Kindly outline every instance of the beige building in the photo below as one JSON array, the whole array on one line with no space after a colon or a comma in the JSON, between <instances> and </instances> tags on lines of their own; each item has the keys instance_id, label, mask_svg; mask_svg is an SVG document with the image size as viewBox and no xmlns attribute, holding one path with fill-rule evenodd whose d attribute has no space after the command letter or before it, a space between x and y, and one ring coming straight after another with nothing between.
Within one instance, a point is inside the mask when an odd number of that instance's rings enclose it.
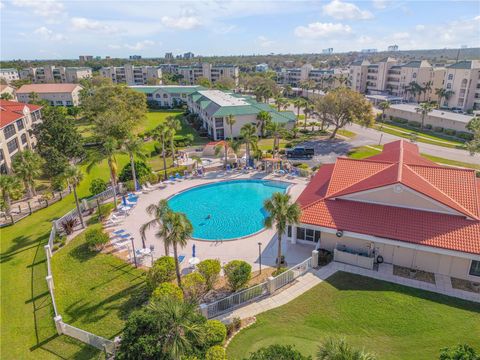
<instances>
[{"instance_id":1,"label":"beige building","mask_svg":"<svg viewBox=\"0 0 480 360\"><path fill-rule=\"evenodd\" d=\"M444 88L453 92L450 98L442 100L442 106L449 108L457 108L464 111L480 109L480 61L476 60L470 61L461 61L455 64L450 65L446 67L446 71L444 83Z\"/></svg>"},{"instance_id":2,"label":"beige building","mask_svg":"<svg viewBox=\"0 0 480 360\"><path fill-rule=\"evenodd\" d=\"M1 79L5 80L7 84L14 80L19 80L19 74L17 70L18 69L10 68L6 68L4 69L0 69L0 79Z\"/></svg>"},{"instance_id":3,"label":"beige building","mask_svg":"<svg viewBox=\"0 0 480 360\"><path fill-rule=\"evenodd\" d=\"M82 79L92 77L92 69L85 67L69 67L46 66L34 68L35 67L20 70L20 79L28 79L36 84L59 83L78 83Z\"/></svg>"},{"instance_id":4,"label":"beige building","mask_svg":"<svg viewBox=\"0 0 480 360\"><path fill-rule=\"evenodd\" d=\"M102 77L111 79L113 83L117 84L138 85L146 85L150 82L157 84L161 84L162 75L162 71L160 67L152 66L136 66L129 64L127 64L121 67L102 67L100 70L100 74Z\"/></svg>"},{"instance_id":5,"label":"beige building","mask_svg":"<svg viewBox=\"0 0 480 360\"><path fill-rule=\"evenodd\" d=\"M11 97L12 98L8 100L16 100L16 95L15 88L12 88L14 87L8 85L0 84L0 96L1 96L5 94L9 94Z\"/></svg>"},{"instance_id":6,"label":"beige building","mask_svg":"<svg viewBox=\"0 0 480 360\"><path fill-rule=\"evenodd\" d=\"M12 101L0 100L0 173L4 174L10 172L12 160L18 153L26 149L33 149L36 144L36 140L31 130L35 123L41 122L41 106L16 102Z\"/></svg>"},{"instance_id":7,"label":"beige building","mask_svg":"<svg viewBox=\"0 0 480 360\"><path fill-rule=\"evenodd\" d=\"M236 87L238 84L239 74L239 70L238 66L234 65L224 64L214 65L207 63L198 64L183 66L179 66L176 70L178 74L182 76L181 82L186 85L191 85L196 84L199 78L205 78L214 83L221 79L225 78L229 78L234 80Z\"/></svg>"},{"instance_id":8,"label":"beige building","mask_svg":"<svg viewBox=\"0 0 480 360\"><path fill-rule=\"evenodd\" d=\"M33 93L37 94L40 99L48 101L51 106L78 106L80 103L80 92L82 88L79 84L28 84L23 86L17 90L17 97L19 102L28 103L31 101L31 94Z\"/></svg>"}]
</instances>

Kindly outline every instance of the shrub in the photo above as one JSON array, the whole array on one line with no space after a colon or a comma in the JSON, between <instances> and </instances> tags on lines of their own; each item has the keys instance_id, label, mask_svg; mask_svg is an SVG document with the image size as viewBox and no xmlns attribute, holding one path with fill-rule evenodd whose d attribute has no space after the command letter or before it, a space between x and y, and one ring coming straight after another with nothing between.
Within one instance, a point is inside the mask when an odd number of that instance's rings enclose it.
<instances>
[{"instance_id":1,"label":"shrub","mask_svg":"<svg viewBox=\"0 0 480 360\"><path fill-rule=\"evenodd\" d=\"M221 265L219 259L207 259L200 262L197 267L198 272L202 275L205 280L207 290L211 290L214 286L219 276L221 269Z\"/></svg>"},{"instance_id":2,"label":"shrub","mask_svg":"<svg viewBox=\"0 0 480 360\"><path fill-rule=\"evenodd\" d=\"M225 341L227 334L227 330L225 325L221 321L217 320L207 320L205 325L206 335L206 342L207 346L221 345Z\"/></svg>"},{"instance_id":3,"label":"shrub","mask_svg":"<svg viewBox=\"0 0 480 360\"><path fill-rule=\"evenodd\" d=\"M462 345L458 345L453 348L445 348L441 349L441 354L440 352L439 360L480 360L480 355L477 355L475 350L471 346L467 344Z\"/></svg>"},{"instance_id":4,"label":"shrub","mask_svg":"<svg viewBox=\"0 0 480 360\"><path fill-rule=\"evenodd\" d=\"M136 191L133 180L130 180L124 183L124 184L128 191L132 191L130 192Z\"/></svg>"},{"instance_id":5,"label":"shrub","mask_svg":"<svg viewBox=\"0 0 480 360\"><path fill-rule=\"evenodd\" d=\"M214 346L210 348L209 348L206 353L206 360L225 360L227 359L225 349L221 346Z\"/></svg>"},{"instance_id":6,"label":"shrub","mask_svg":"<svg viewBox=\"0 0 480 360\"><path fill-rule=\"evenodd\" d=\"M105 245L109 242L109 236L101 229L93 228L95 229L88 229L85 233L85 239L86 243L88 246L89 250L94 251L99 251L103 249Z\"/></svg>"},{"instance_id":7,"label":"shrub","mask_svg":"<svg viewBox=\"0 0 480 360\"><path fill-rule=\"evenodd\" d=\"M152 301L158 301L162 300L166 298L171 298L175 300L182 301L184 297L183 294L182 290L176 284L168 282L163 282L162 284L161 282L153 292L151 298Z\"/></svg>"},{"instance_id":8,"label":"shrub","mask_svg":"<svg viewBox=\"0 0 480 360\"><path fill-rule=\"evenodd\" d=\"M293 144L290 142L289 142L285 144L285 148L287 148L288 149L293 147Z\"/></svg>"},{"instance_id":9,"label":"shrub","mask_svg":"<svg viewBox=\"0 0 480 360\"><path fill-rule=\"evenodd\" d=\"M432 125L430 124L426 124L424 127L425 129L430 130L432 129Z\"/></svg>"},{"instance_id":10,"label":"shrub","mask_svg":"<svg viewBox=\"0 0 480 360\"><path fill-rule=\"evenodd\" d=\"M87 220L87 225L91 225L99 222L103 219L109 216L112 211L114 208L114 204L110 202L105 204L100 205L100 214L97 206L94 214L91 218Z\"/></svg>"},{"instance_id":11,"label":"shrub","mask_svg":"<svg viewBox=\"0 0 480 360\"><path fill-rule=\"evenodd\" d=\"M320 266L324 266L331 262L333 259L333 254L329 251L325 249L319 249L318 254L318 263Z\"/></svg>"},{"instance_id":12,"label":"shrub","mask_svg":"<svg viewBox=\"0 0 480 360\"><path fill-rule=\"evenodd\" d=\"M194 140L194 138L192 134L187 134L185 135L175 135L174 140L175 146L179 147L183 147L188 146L192 144Z\"/></svg>"},{"instance_id":13,"label":"shrub","mask_svg":"<svg viewBox=\"0 0 480 360\"><path fill-rule=\"evenodd\" d=\"M64 232L68 235L72 234L76 226L78 225L79 221L77 218L72 218L70 219L64 220L61 224L61 226Z\"/></svg>"},{"instance_id":14,"label":"shrub","mask_svg":"<svg viewBox=\"0 0 480 360\"><path fill-rule=\"evenodd\" d=\"M452 129L444 129L444 133L447 135L451 136L455 136L456 134L456 130Z\"/></svg>"},{"instance_id":15,"label":"shrub","mask_svg":"<svg viewBox=\"0 0 480 360\"><path fill-rule=\"evenodd\" d=\"M272 277L273 275L274 277L279 275L283 273L289 269L286 267L280 267L280 268L276 270L272 273Z\"/></svg>"},{"instance_id":16,"label":"shrub","mask_svg":"<svg viewBox=\"0 0 480 360\"><path fill-rule=\"evenodd\" d=\"M173 258L174 257L164 256L156 260L153 265L150 269L147 274L146 281L148 286L151 291L158 287L159 284L172 281L175 277L175 262Z\"/></svg>"},{"instance_id":17,"label":"shrub","mask_svg":"<svg viewBox=\"0 0 480 360\"><path fill-rule=\"evenodd\" d=\"M421 127L421 123L416 121L408 121L408 125L412 127L418 128Z\"/></svg>"},{"instance_id":18,"label":"shrub","mask_svg":"<svg viewBox=\"0 0 480 360\"><path fill-rule=\"evenodd\" d=\"M54 243L57 247L57 249L64 246L66 244L66 240L67 240L66 236L62 236L57 234L54 240Z\"/></svg>"},{"instance_id":19,"label":"shrub","mask_svg":"<svg viewBox=\"0 0 480 360\"><path fill-rule=\"evenodd\" d=\"M200 273L196 272L192 272L192 273L185 275L182 280L183 286L184 291L186 296L191 299L196 301L200 299L204 295L206 288L206 281Z\"/></svg>"},{"instance_id":20,"label":"shrub","mask_svg":"<svg viewBox=\"0 0 480 360\"><path fill-rule=\"evenodd\" d=\"M107 188L107 184L103 179L97 178L95 179L93 179L90 185L89 190L92 195L96 195L106 190Z\"/></svg>"},{"instance_id":21,"label":"shrub","mask_svg":"<svg viewBox=\"0 0 480 360\"><path fill-rule=\"evenodd\" d=\"M183 175L187 168L186 166L177 166L179 167L174 167L167 169L167 177L171 175L175 176L176 173ZM163 171L158 174L163 178Z\"/></svg>"},{"instance_id":22,"label":"shrub","mask_svg":"<svg viewBox=\"0 0 480 360\"><path fill-rule=\"evenodd\" d=\"M135 171L137 179L140 179L146 176L151 173L151 169L148 165L141 161L135 161L134 163L135 167ZM129 161L123 168L121 172L120 173L119 178L120 182L125 182L130 180L134 180L132 178L131 164Z\"/></svg>"},{"instance_id":23,"label":"shrub","mask_svg":"<svg viewBox=\"0 0 480 360\"><path fill-rule=\"evenodd\" d=\"M461 139L469 141L473 140L474 137L473 134L465 132L459 132L461 131L457 132L456 136Z\"/></svg>"},{"instance_id":24,"label":"shrub","mask_svg":"<svg viewBox=\"0 0 480 360\"><path fill-rule=\"evenodd\" d=\"M244 261L238 260L233 260L226 264L224 268L225 275L227 278L227 282L232 290L235 291L243 287L247 284L251 277L251 265Z\"/></svg>"},{"instance_id":25,"label":"shrub","mask_svg":"<svg viewBox=\"0 0 480 360\"><path fill-rule=\"evenodd\" d=\"M296 166L296 167L300 169L308 170L310 168L308 164L304 163L302 163Z\"/></svg>"},{"instance_id":26,"label":"shrub","mask_svg":"<svg viewBox=\"0 0 480 360\"><path fill-rule=\"evenodd\" d=\"M231 336L237 331L241 328L241 319L238 317L234 317L231 322L226 325L227 335L229 337Z\"/></svg>"},{"instance_id":27,"label":"shrub","mask_svg":"<svg viewBox=\"0 0 480 360\"><path fill-rule=\"evenodd\" d=\"M391 120L394 122L401 124L407 124L408 122L408 120L399 118L393 118L393 120L391 116L390 119Z\"/></svg>"},{"instance_id":28,"label":"shrub","mask_svg":"<svg viewBox=\"0 0 480 360\"><path fill-rule=\"evenodd\" d=\"M250 354L247 360L269 360L273 359L278 360L309 360L313 359L309 356L307 357L303 355L291 345L280 345L276 344L270 346L261 348L255 352Z\"/></svg>"},{"instance_id":29,"label":"shrub","mask_svg":"<svg viewBox=\"0 0 480 360\"><path fill-rule=\"evenodd\" d=\"M433 131L436 132L440 133L443 132L444 128L442 127L433 127Z\"/></svg>"},{"instance_id":30,"label":"shrub","mask_svg":"<svg viewBox=\"0 0 480 360\"><path fill-rule=\"evenodd\" d=\"M141 179L140 182L143 183L148 182L152 184L154 184L158 183L159 179L157 174L153 173L151 173Z\"/></svg>"}]
</instances>

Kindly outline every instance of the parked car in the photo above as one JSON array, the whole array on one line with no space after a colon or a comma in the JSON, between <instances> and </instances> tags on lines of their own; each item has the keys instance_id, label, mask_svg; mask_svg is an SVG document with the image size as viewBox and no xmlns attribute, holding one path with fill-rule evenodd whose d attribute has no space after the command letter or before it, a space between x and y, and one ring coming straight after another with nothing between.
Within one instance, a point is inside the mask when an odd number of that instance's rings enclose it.
<instances>
[{"instance_id":1,"label":"parked car","mask_svg":"<svg viewBox=\"0 0 480 360\"><path fill-rule=\"evenodd\" d=\"M295 147L295 148L287 150L286 152L287 158L305 158L309 159L313 157L314 155L314 148L299 147Z\"/></svg>"}]
</instances>

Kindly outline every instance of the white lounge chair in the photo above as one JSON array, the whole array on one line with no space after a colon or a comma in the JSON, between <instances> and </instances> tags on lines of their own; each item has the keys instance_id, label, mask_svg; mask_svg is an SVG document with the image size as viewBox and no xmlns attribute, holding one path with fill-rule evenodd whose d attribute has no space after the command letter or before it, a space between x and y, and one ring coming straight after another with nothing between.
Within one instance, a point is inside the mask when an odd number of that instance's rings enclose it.
<instances>
[{"instance_id":1,"label":"white lounge chair","mask_svg":"<svg viewBox=\"0 0 480 360\"><path fill-rule=\"evenodd\" d=\"M142 184L141 189L142 187L142 190L144 193L148 193L152 191L153 189L148 188L146 185Z\"/></svg>"}]
</instances>

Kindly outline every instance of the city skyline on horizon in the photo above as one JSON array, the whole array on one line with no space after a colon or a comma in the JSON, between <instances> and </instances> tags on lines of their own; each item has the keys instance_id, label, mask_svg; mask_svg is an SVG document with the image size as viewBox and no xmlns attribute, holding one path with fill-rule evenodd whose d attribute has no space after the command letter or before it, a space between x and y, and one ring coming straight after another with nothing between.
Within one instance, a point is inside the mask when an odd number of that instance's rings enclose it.
<instances>
[{"instance_id":1,"label":"city skyline on horizon","mask_svg":"<svg viewBox=\"0 0 480 360\"><path fill-rule=\"evenodd\" d=\"M92 2L49 0L0 0L2 34L1 39L0 58L4 61L14 59L78 59L78 55L109 56L116 58L125 58L136 53L144 58L160 58L167 52L182 54L189 51L202 56L225 56L321 53L323 49L333 48L335 53L342 53L370 48L386 51L389 45L398 45L400 50L420 50L469 47L473 48L480 47L480 4L473 1L447 1L435 3L435 8L429 1L391 1L387 0L353 1L332 0L328 1L222 1L208 0L200 2L142 1L134 2L102 0L92 7Z\"/></svg>"}]
</instances>

